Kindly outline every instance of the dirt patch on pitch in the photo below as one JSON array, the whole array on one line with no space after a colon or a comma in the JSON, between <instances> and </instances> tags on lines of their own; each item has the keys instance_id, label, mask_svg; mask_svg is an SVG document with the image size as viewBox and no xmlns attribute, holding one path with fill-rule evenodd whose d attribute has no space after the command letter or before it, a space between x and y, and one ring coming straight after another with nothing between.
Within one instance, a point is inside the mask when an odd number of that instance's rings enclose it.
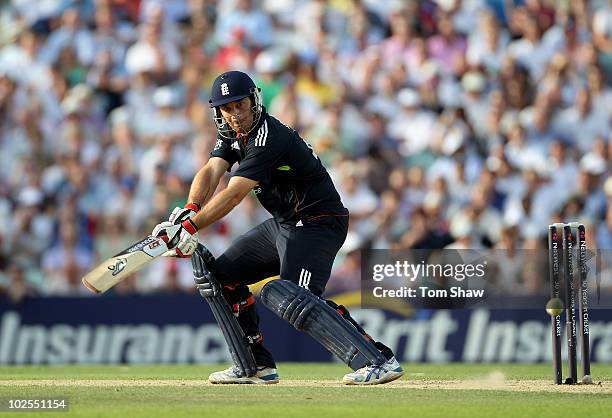
<instances>
[{"instance_id":1,"label":"dirt patch on pitch","mask_svg":"<svg viewBox=\"0 0 612 418\"><path fill-rule=\"evenodd\" d=\"M481 379L449 380L435 380L421 379L417 380L403 379L383 385L373 386L358 386L359 388L376 388L425 390L429 389L448 390L482 390L528 392L552 392L575 393L593 393L612 394L612 382L599 382L589 385L577 384L579 385L554 385L548 381L538 380L509 380L496 378L487 378ZM279 386L314 387L348 387L340 382L332 381L302 380L295 380L291 381L280 381Z\"/></svg>"},{"instance_id":2,"label":"dirt patch on pitch","mask_svg":"<svg viewBox=\"0 0 612 418\"><path fill-rule=\"evenodd\" d=\"M596 393L612 394L612 384L609 382L603 382L590 385L555 385L547 381L537 380L508 380L501 382L492 382L486 380L474 380L438 381L432 380L405 382L404 387L415 389L431 389L454 390L489 390L498 391L531 392Z\"/></svg>"},{"instance_id":3,"label":"dirt patch on pitch","mask_svg":"<svg viewBox=\"0 0 612 418\"><path fill-rule=\"evenodd\" d=\"M529 392L599 393L604 394L612 394L612 381L599 382L589 385L554 385L550 381L538 380L519 380L507 379L500 373L494 373L483 378L458 380L429 380L424 375L412 380L409 376L382 386L352 386L352 388L373 388L425 390L429 389L448 390L487 390ZM0 387L45 387L56 386L103 387L199 387L214 386L220 387L224 385L213 385L206 380L176 379L135 379L131 380L63 379L17 379L13 380L0 380ZM269 387L349 387L339 381L329 380L282 380L278 385L265 385Z\"/></svg>"}]
</instances>

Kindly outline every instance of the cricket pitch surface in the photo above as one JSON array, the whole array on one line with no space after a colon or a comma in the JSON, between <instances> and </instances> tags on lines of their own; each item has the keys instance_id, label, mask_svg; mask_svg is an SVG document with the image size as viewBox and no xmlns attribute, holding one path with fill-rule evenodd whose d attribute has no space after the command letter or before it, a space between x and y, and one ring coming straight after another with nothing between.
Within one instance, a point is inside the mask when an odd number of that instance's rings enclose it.
<instances>
[{"instance_id":1,"label":"cricket pitch surface","mask_svg":"<svg viewBox=\"0 0 612 418\"><path fill-rule=\"evenodd\" d=\"M69 409L64 416L117 416L136 417L173 416L218 416L225 414L254 417L331 417L404 417L408 416L431 417L560 417L580 414L591 418L608 416L612 406L612 364L593 364L593 385L553 385L551 364L403 364L407 374L399 380L380 386L344 386L340 379L348 370L343 365L331 363L283 363L278 365L281 382L274 385L212 385L207 380L208 374L227 365L145 365L125 366L103 365L79 366L0 366L0 399L26 399L63 397L68 399ZM16 417L39 416L36 412L20 412Z\"/></svg>"}]
</instances>

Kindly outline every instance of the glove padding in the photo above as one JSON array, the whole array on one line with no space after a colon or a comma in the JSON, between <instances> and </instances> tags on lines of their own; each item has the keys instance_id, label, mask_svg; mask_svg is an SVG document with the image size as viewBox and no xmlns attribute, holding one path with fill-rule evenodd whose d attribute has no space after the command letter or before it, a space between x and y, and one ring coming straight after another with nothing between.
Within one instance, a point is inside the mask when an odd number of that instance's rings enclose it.
<instances>
[{"instance_id":1,"label":"glove padding","mask_svg":"<svg viewBox=\"0 0 612 418\"><path fill-rule=\"evenodd\" d=\"M189 218L181 223L175 224L169 221L165 221L157 225L152 232L152 236L161 237L166 241L169 251L165 252L162 256L170 256L182 258L190 258L196 248L198 243L197 232L197 227Z\"/></svg>"},{"instance_id":2,"label":"glove padding","mask_svg":"<svg viewBox=\"0 0 612 418\"><path fill-rule=\"evenodd\" d=\"M184 208L176 207L174 209L170 215L169 220L172 224L179 224L188 219L192 218L200 209L199 205L195 203L188 203Z\"/></svg>"}]
</instances>

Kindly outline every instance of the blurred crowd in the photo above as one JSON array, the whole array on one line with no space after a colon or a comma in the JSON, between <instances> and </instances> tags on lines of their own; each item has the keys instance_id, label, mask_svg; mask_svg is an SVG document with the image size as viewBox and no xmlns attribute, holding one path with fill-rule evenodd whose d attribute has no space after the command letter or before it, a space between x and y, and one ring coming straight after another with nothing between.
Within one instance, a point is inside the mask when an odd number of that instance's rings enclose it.
<instances>
[{"instance_id":1,"label":"blurred crowd","mask_svg":"<svg viewBox=\"0 0 612 418\"><path fill-rule=\"evenodd\" d=\"M217 136L208 106L209 84L223 70L238 69L250 73L261 88L266 109L309 141L331 174L351 215L350 233L338 258L328 291L359 289L359 248L499 248L546 248L547 224L556 221L579 220L587 225L589 248L612 249L612 128L612 0L117 0L0 0L0 288L16 301L28 295L86 295L79 279L99 262L147 235L175 206L184 204L192 177L206 161ZM193 292L190 262L165 257L116 287L113 293ZM269 216L251 195L227 217L199 235L217 256L237 237Z\"/></svg>"}]
</instances>

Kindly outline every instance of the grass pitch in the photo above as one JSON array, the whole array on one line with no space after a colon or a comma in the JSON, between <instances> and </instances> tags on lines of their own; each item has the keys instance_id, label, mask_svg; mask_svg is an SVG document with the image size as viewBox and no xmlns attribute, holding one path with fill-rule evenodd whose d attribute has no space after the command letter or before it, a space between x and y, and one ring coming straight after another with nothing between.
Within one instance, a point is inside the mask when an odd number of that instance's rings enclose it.
<instances>
[{"instance_id":1,"label":"grass pitch","mask_svg":"<svg viewBox=\"0 0 612 418\"><path fill-rule=\"evenodd\" d=\"M267 417L368 417L504 417L555 417L609 417L612 410L612 365L593 364L593 385L554 386L550 364L528 365L404 364L407 373L402 379L385 385L370 387L344 387L339 381L348 368L338 364L284 364L278 365L282 383L275 385L210 385L206 379L210 372L224 368L218 365L88 366L0 367L0 399L17 398L22 399L68 397L70 408L67 414L49 412L49 416L100 417ZM0 416L39 417L40 413L12 413L0 412Z\"/></svg>"}]
</instances>

